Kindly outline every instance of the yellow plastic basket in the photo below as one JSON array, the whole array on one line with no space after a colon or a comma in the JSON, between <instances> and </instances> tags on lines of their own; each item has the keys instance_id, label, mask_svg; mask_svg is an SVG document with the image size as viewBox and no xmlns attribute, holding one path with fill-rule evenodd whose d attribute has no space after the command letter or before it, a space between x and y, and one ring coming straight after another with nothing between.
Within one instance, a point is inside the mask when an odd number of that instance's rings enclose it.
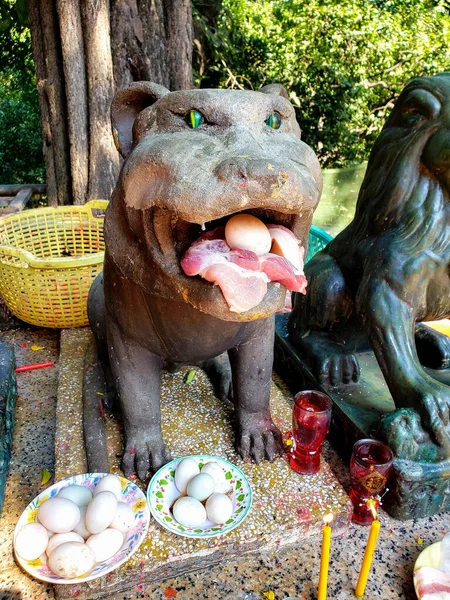
<instances>
[{"instance_id":1,"label":"yellow plastic basket","mask_svg":"<svg viewBox=\"0 0 450 600\"><path fill-rule=\"evenodd\" d=\"M90 287L97 274L102 271L104 255L103 219L108 202L104 200L93 200L82 206L68 206L28 210L0 218L0 294L10 311L25 322L42 327L63 328L83 326L87 324L87 298Z\"/></svg>"}]
</instances>

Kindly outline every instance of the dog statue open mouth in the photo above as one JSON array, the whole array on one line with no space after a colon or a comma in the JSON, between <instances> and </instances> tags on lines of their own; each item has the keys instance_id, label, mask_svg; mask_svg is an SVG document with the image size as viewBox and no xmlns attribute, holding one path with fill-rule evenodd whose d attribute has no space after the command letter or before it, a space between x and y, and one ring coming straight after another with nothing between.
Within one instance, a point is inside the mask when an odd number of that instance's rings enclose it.
<instances>
[{"instance_id":1,"label":"dog statue open mouth","mask_svg":"<svg viewBox=\"0 0 450 600\"><path fill-rule=\"evenodd\" d=\"M103 279L94 282L89 299L90 320L105 364L105 372L118 392L124 418L125 438L124 469L126 476L135 471L144 479L148 469L155 470L170 459L160 429L160 373L165 362L203 366L222 395L229 392L231 373L236 414L236 446L241 455L255 460L272 459L281 449L281 435L270 418L269 395L273 358L274 325L273 314L283 308L287 290L305 291L303 264L313 212L320 198L322 183L320 168L314 152L300 139L300 130L285 90L279 85L270 85L258 92L227 90L193 90L172 92L154 83L138 82L117 93L111 110L115 142L125 161L105 219L105 261ZM231 246L225 232L227 224L241 215L258 220L270 239L266 254ZM223 360L227 351L230 361Z\"/></svg>"},{"instance_id":2,"label":"dog statue open mouth","mask_svg":"<svg viewBox=\"0 0 450 600\"><path fill-rule=\"evenodd\" d=\"M263 300L268 290L267 285L271 281L284 285L288 291L305 292L306 280L303 271L304 248L299 248L294 234L284 227L275 225L268 226L253 217L256 227L251 225L239 227L227 237L236 238L235 247L231 247L226 235L226 228L218 227L204 234L190 247L181 260L181 266L186 275L191 276L199 275L203 278L219 286L231 311L241 313L258 306ZM259 243L259 237L266 246L261 252L255 252ZM242 245L255 246L254 250L239 247ZM233 225L233 217L226 226L231 229ZM239 237L243 238L243 244L238 244ZM242 215L244 222L248 219L248 215Z\"/></svg>"}]
</instances>

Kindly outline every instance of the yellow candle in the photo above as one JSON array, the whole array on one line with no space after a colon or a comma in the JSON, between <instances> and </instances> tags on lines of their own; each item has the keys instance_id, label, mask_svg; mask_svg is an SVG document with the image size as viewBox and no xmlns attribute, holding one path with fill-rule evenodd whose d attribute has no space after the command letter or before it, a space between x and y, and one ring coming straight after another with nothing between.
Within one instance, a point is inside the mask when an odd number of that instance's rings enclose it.
<instances>
[{"instance_id":1,"label":"yellow candle","mask_svg":"<svg viewBox=\"0 0 450 600\"><path fill-rule=\"evenodd\" d=\"M376 518L372 523L366 548L360 573L357 585L355 591L355 596L358 598L363 598L371 566L371 564L380 528L380 523Z\"/></svg>"},{"instance_id":2,"label":"yellow candle","mask_svg":"<svg viewBox=\"0 0 450 600\"><path fill-rule=\"evenodd\" d=\"M332 528L328 525L332 520L334 516L330 514L325 516L323 520L325 524L323 528L322 543L321 555L320 572L318 594L318 600L326 600L329 562L331 536Z\"/></svg>"}]
</instances>

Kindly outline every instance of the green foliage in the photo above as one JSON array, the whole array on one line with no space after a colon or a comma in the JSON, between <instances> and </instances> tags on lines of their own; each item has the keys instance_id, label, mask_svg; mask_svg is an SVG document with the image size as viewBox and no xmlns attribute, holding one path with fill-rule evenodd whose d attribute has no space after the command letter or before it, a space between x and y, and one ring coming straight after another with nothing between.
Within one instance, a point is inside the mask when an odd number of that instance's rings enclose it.
<instances>
[{"instance_id":1,"label":"green foliage","mask_svg":"<svg viewBox=\"0 0 450 600\"><path fill-rule=\"evenodd\" d=\"M13 69L21 76L23 83L27 84L33 76L34 70L31 53L30 35L27 23L26 4L26 0L0 0L0 72Z\"/></svg>"},{"instance_id":2,"label":"green foliage","mask_svg":"<svg viewBox=\"0 0 450 600\"><path fill-rule=\"evenodd\" d=\"M43 162L39 106L31 52L30 35L26 23L26 0L0 0L0 184L38 183L46 181Z\"/></svg>"},{"instance_id":3,"label":"green foliage","mask_svg":"<svg viewBox=\"0 0 450 600\"><path fill-rule=\"evenodd\" d=\"M392 105L405 83L414 76L431 75L450 68L450 13L446 0L250 0L222 0L217 18L207 18L198 1L195 15L197 27L201 28L205 40L206 64L201 73L197 73L197 83L203 87L241 87L257 89L262 85L278 81L286 87L295 106L305 141L314 147L324 167L348 166L366 159Z\"/></svg>"},{"instance_id":4,"label":"green foliage","mask_svg":"<svg viewBox=\"0 0 450 600\"><path fill-rule=\"evenodd\" d=\"M45 179L42 151L40 116L36 89L32 87L33 80L28 88L22 86L22 73L10 70L3 72L0 76L0 183L6 184L23 183L43 183Z\"/></svg>"}]
</instances>

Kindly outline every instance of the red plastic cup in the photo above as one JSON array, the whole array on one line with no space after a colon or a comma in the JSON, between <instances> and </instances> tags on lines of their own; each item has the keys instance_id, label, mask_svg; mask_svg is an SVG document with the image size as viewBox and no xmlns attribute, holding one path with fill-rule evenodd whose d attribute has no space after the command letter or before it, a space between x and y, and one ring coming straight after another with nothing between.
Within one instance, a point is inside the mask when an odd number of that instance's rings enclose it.
<instances>
[{"instance_id":1,"label":"red plastic cup","mask_svg":"<svg viewBox=\"0 0 450 600\"><path fill-rule=\"evenodd\" d=\"M289 455L289 460L291 468L298 473L305 474L316 474L320 468L320 458L323 442L328 432L331 419L332 401L326 394L316 391L303 391L296 394L293 412L293 427L292 432L293 448Z\"/></svg>"},{"instance_id":2,"label":"red plastic cup","mask_svg":"<svg viewBox=\"0 0 450 600\"><path fill-rule=\"evenodd\" d=\"M380 497L386 486L392 466L393 454L390 448L381 442L371 439L361 439L354 444L350 463L350 471L352 486L350 497L353 504L353 522L360 525L370 525L374 519L379 506Z\"/></svg>"}]
</instances>

